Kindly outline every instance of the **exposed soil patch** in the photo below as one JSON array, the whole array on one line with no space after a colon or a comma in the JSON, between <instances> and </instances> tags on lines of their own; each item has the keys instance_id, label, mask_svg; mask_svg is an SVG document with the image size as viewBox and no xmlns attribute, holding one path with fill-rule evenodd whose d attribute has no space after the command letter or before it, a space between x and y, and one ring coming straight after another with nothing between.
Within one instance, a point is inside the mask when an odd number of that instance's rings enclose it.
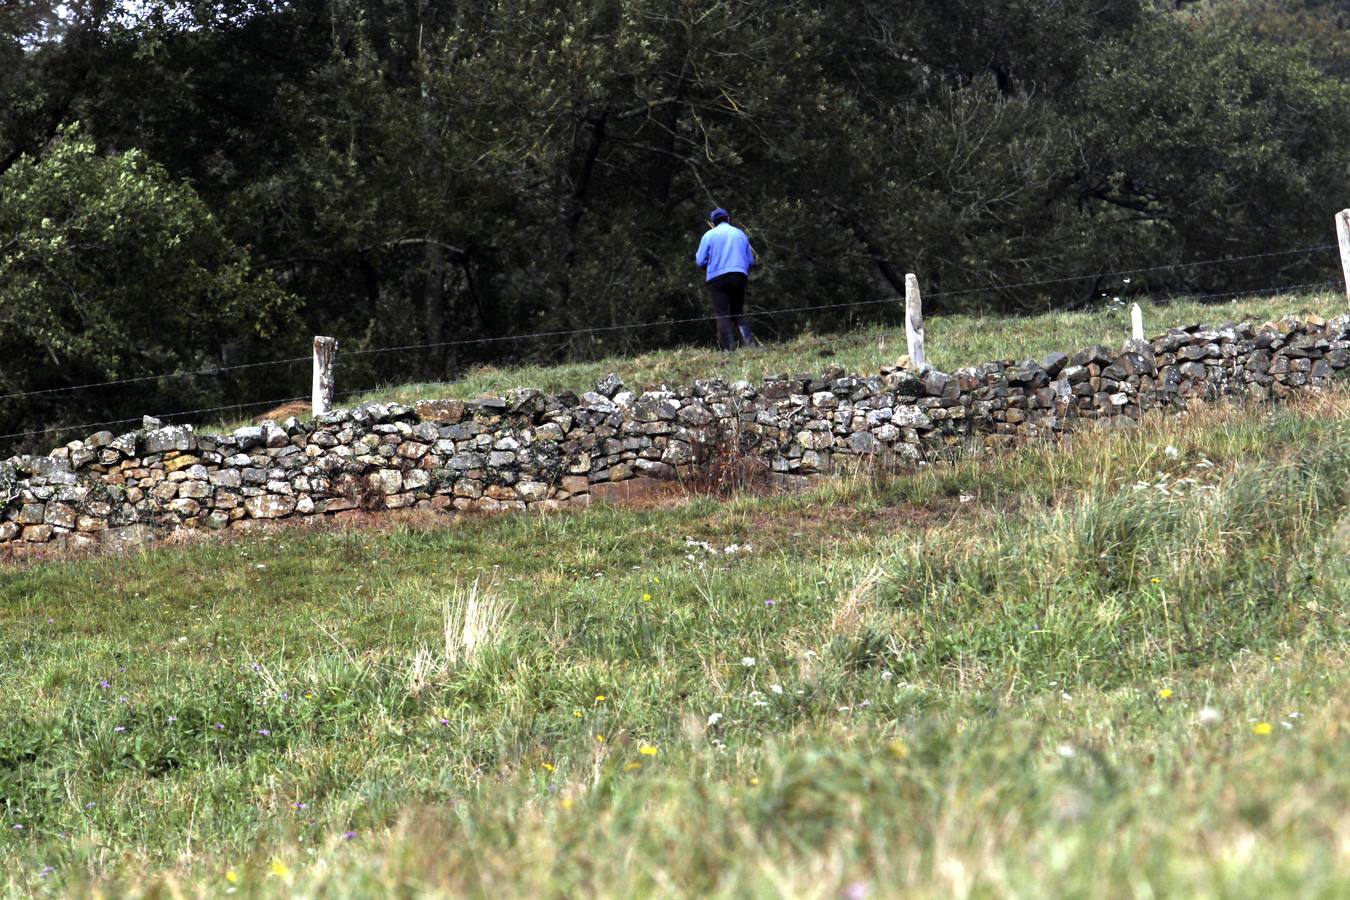
<instances>
[{"instance_id":1,"label":"exposed soil patch","mask_svg":"<svg viewBox=\"0 0 1350 900\"><path fill-rule=\"evenodd\" d=\"M794 508L768 503L764 507L743 510L727 507L709 516L702 531L709 536L737 532L762 545L792 542L822 542L907 529L941 527L982 507L980 503L945 498L926 504L904 503L880 506L844 502ZM348 510L336 515L246 521L223 531L184 529L159 534L150 544L114 550L102 545L83 548L57 548L46 544L0 548L0 567L11 568L101 556L134 554L158 547L177 547L203 542L231 542L253 534L300 531L331 532L358 530L385 531L399 527L434 528L453 527L467 520L514 513L483 513L425 510ZM697 484L634 479L597 490L598 502L613 503L627 509L673 509L708 494L726 496ZM781 497L786 491L762 483L749 490L727 497ZM584 515L583 507L543 515Z\"/></svg>"},{"instance_id":2,"label":"exposed soil patch","mask_svg":"<svg viewBox=\"0 0 1350 900\"><path fill-rule=\"evenodd\" d=\"M260 424L265 421L282 422L291 417L306 419L312 415L313 410L311 401L292 401L262 413L254 417L252 421L256 424Z\"/></svg>"}]
</instances>

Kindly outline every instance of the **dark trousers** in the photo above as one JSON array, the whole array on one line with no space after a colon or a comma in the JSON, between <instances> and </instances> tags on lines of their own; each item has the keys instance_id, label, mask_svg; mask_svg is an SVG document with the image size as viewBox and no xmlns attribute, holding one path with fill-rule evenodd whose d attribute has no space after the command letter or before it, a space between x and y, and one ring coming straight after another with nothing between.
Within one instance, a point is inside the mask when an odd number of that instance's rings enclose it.
<instances>
[{"instance_id":1,"label":"dark trousers","mask_svg":"<svg viewBox=\"0 0 1350 900\"><path fill-rule=\"evenodd\" d=\"M735 350L740 341L746 346L752 346L754 339L749 322L744 313L744 309L748 279L745 274L737 272L727 272L707 282L717 323L718 341L723 350Z\"/></svg>"}]
</instances>

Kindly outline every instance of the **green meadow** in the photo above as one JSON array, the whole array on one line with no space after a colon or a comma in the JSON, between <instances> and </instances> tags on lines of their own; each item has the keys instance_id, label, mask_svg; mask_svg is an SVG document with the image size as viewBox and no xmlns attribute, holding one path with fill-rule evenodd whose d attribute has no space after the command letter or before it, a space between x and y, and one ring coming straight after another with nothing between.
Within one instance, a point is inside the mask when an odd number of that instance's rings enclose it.
<instances>
[{"instance_id":1,"label":"green meadow","mask_svg":"<svg viewBox=\"0 0 1350 900\"><path fill-rule=\"evenodd\" d=\"M1086 896L1346 897L1350 886L1350 388L1345 382L1281 406L1236 403L1150 418L1131 431L1083 431L1066 443L936 463L914 474L823 481L807 494L688 495L642 506L494 517L390 517L361 528L301 527L151 548L136 555L47 562L0 570L0 886L6 896L562 896L890 897ZM466 395L518 385L579 390L610 369L636 385L700 376L745 377L838 364L871 372L903 351L903 339L806 338L727 359L687 350L562 368L478 373L455 389ZM1128 314L1100 312L991 321L932 319L929 354L944 368L991 358L1017 358L1126 337ZM1343 311L1344 297L1325 296L1149 310L1151 332L1176 323ZM410 385L382 395L410 399L439 392Z\"/></svg>"}]
</instances>

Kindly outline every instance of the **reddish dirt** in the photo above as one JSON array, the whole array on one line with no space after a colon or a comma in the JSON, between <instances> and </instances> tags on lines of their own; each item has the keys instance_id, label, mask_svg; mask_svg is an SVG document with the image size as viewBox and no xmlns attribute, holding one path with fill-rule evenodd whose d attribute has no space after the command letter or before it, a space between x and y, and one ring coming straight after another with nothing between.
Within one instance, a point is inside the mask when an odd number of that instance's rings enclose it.
<instances>
[{"instance_id":1,"label":"reddish dirt","mask_svg":"<svg viewBox=\"0 0 1350 900\"><path fill-rule=\"evenodd\" d=\"M712 528L717 529L716 520L736 516L738 527L766 542L819 540L911 528L937 527L976 512L983 504L964 504L948 499L926 505L906 504L863 510L851 505L828 505L796 510L778 508L747 513L729 509L714 514ZM184 546L206 540L229 541L255 533L299 530L322 531L370 530L383 531L402 526L433 528L455 524L471 517L521 514L425 510L391 510L369 511L354 509L335 514L274 520L251 520L217 532L201 529L184 529L161 533L152 544L125 548L120 554L140 552L143 546ZM784 492L765 483L754 484L749 490L728 494L689 482L659 481L644 478L593 487L597 503L616 503L626 508L657 509L678 506L697 496L770 496ZM0 569L115 554L101 545L76 549L16 543L0 547Z\"/></svg>"},{"instance_id":2,"label":"reddish dirt","mask_svg":"<svg viewBox=\"0 0 1350 900\"><path fill-rule=\"evenodd\" d=\"M292 401L269 410L254 417L252 421L256 424L269 420L276 422L281 422L292 416L303 419L311 418L312 414L312 404L307 401Z\"/></svg>"}]
</instances>

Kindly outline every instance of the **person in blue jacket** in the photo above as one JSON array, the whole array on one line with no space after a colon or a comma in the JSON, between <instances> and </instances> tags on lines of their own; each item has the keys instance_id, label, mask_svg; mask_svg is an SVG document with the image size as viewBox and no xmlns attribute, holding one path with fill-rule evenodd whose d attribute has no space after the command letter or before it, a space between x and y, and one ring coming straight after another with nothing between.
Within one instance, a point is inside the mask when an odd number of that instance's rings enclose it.
<instances>
[{"instance_id":1,"label":"person in blue jacket","mask_svg":"<svg viewBox=\"0 0 1350 900\"><path fill-rule=\"evenodd\" d=\"M719 207L710 212L708 227L700 242L695 259L696 264L706 270L706 279L716 319L719 343L724 350L734 351L740 342L749 347L755 342L744 310L749 271L760 263L745 233L730 223L728 211Z\"/></svg>"}]
</instances>

